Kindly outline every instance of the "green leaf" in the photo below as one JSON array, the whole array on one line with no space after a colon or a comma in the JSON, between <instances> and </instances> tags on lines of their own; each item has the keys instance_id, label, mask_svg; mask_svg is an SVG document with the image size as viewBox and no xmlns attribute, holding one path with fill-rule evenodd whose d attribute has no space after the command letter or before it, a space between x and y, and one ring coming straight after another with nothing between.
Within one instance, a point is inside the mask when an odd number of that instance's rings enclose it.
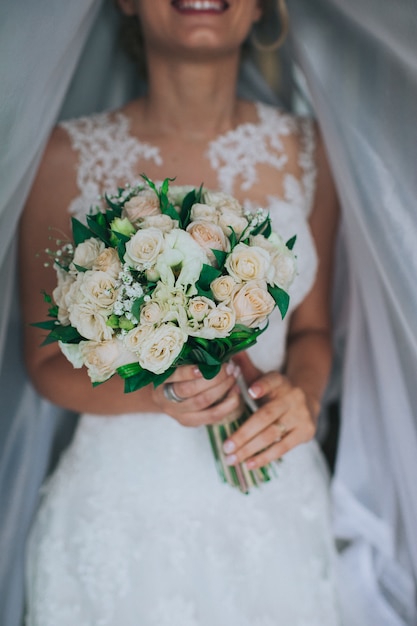
<instances>
[{"instance_id":1,"label":"green leaf","mask_svg":"<svg viewBox=\"0 0 417 626\"><path fill-rule=\"evenodd\" d=\"M71 219L73 238L76 246L85 241L93 237L94 237L94 233L91 232L91 230L76 218L72 217Z\"/></svg>"},{"instance_id":2,"label":"green leaf","mask_svg":"<svg viewBox=\"0 0 417 626\"><path fill-rule=\"evenodd\" d=\"M189 224L192 206L197 202L197 197L196 190L192 190L187 193L183 200L180 212L180 220L183 228L185 229Z\"/></svg>"},{"instance_id":3,"label":"green leaf","mask_svg":"<svg viewBox=\"0 0 417 626\"><path fill-rule=\"evenodd\" d=\"M87 215L87 223L90 229L94 234L97 237L101 240L108 246L110 245L110 237L107 226L102 225L99 220L97 216L93 216Z\"/></svg>"},{"instance_id":4,"label":"green leaf","mask_svg":"<svg viewBox=\"0 0 417 626\"><path fill-rule=\"evenodd\" d=\"M78 343L84 339L78 332L76 329L70 326L63 326L59 325L54 328L45 339L41 345L44 346L57 341L61 341L65 343Z\"/></svg>"},{"instance_id":5,"label":"green leaf","mask_svg":"<svg viewBox=\"0 0 417 626\"><path fill-rule=\"evenodd\" d=\"M277 306L280 311L283 320L288 310L289 304L290 299L288 293L282 289L276 286L268 286L268 291L274 299Z\"/></svg>"},{"instance_id":6,"label":"green leaf","mask_svg":"<svg viewBox=\"0 0 417 626\"><path fill-rule=\"evenodd\" d=\"M133 304L131 310L132 315L138 320L140 319L140 312L142 305L143 305L145 296L141 296L141 297L136 299Z\"/></svg>"},{"instance_id":7,"label":"green leaf","mask_svg":"<svg viewBox=\"0 0 417 626\"><path fill-rule=\"evenodd\" d=\"M35 323L32 323L29 325L35 327L40 328L46 330L53 330L57 327L57 323L56 320L46 320L48 321L44 321Z\"/></svg>"},{"instance_id":8,"label":"green leaf","mask_svg":"<svg viewBox=\"0 0 417 626\"><path fill-rule=\"evenodd\" d=\"M203 264L202 270L199 278L197 282L198 287L204 290L209 291L211 282L217 278L221 275L221 271L218 269L211 266L207 264Z\"/></svg>"},{"instance_id":9,"label":"green leaf","mask_svg":"<svg viewBox=\"0 0 417 626\"><path fill-rule=\"evenodd\" d=\"M239 241L239 240L234 230L230 225L229 227L231 230L231 234L228 236L231 247L231 249L232 251Z\"/></svg>"},{"instance_id":10,"label":"green leaf","mask_svg":"<svg viewBox=\"0 0 417 626\"><path fill-rule=\"evenodd\" d=\"M227 253L221 250L212 249L212 251L214 255L217 262L217 267L218 265L219 270L222 270L227 257Z\"/></svg>"},{"instance_id":11,"label":"green leaf","mask_svg":"<svg viewBox=\"0 0 417 626\"><path fill-rule=\"evenodd\" d=\"M220 372L221 368L221 364L215 365L208 365L204 363L199 363L198 365L199 369L202 374L204 378L209 380L213 378Z\"/></svg>"},{"instance_id":12,"label":"green leaf","mask_svg":"<svg viewBox=\"0 0 417 626\"><path fill-rule=\"evenodd\" d=\"M286 245L289 250L293 250L294 245L296 241L297 237L295 234L293 237L289 239L286 243Z\"/></svg>"},{"instance_id":13,"label":"green leaf","mask_svg":"<svg viewBox=\"0 0 417 626\"><path fill-rule=\"evenodd\" d=\"M74 267L76 268L78 272L84 273L84 272L88 271L87 268L84 267L76 264L74 262Z\"/></svg>"},{"instance_id":14,"label":"green leaf","mask_svg":"<svg viewBox=\"0 0 417 626\"><path fill-rule=\"evenodd\" d=\"M48 293L43 290L42 293L44 299L44 303L45 302L49 304L52 303L52 297Z\"/></svg>"}]
</instances>

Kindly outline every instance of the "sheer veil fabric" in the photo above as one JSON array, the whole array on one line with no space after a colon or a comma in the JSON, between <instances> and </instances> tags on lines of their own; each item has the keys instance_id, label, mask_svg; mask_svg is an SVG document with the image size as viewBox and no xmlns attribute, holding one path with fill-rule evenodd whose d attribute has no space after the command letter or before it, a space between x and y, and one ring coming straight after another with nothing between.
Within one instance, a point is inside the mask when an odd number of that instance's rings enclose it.
<instances>
[{"instance_id":1,"label":"sheer veil fabric","mask_svg":"<svg viewBox=\"0 0 417 626\"><path fill-rule=\"evenodd\" d=\"M337 340L344 358L341 380L342 424L333 488L336 536L340 545L340 575L348 626L410 626L416 622L417 545L413 536L417 521L417 495L413 484L417 471L417 390L414 380L417 369L417 292L414 287L417 267L415 204L417 181L415 174L417 135L417 53L413 36L417 28L416 0L382 3L377 0L288 0L293 30L290 57L301 67L324 135L343 209L342 242L346 254L340 267L350 275L347 293L345 276L336 284ZM52 0L14 2L5 0L0 8L0 76L2 87L0 102L0 177L2 193L0 200L0 372L1 398L0 443L0 554L0 623L18 626L22 617L24 540L36 505L38 489L58 450L67 442L76 420L40 399L27 381L20 357L18 308L16 296L15 238L17 222L49 133L56 120L114 107L138 92L133 67L125 63L117 43L117 15L109 1L77 0L57 6ZM276 98L249 63L242 74L241 93L273 103Z\"/></svg>"}]
</instances>

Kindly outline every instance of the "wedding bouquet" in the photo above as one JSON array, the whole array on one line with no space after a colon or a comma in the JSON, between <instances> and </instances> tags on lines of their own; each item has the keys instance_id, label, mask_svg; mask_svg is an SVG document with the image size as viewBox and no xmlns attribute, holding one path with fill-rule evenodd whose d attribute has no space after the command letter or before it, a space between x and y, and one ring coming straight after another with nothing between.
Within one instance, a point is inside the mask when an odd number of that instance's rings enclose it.
<instances>
[{"instance_id":1,"label":"wedding bouquet","mask_svg":"<svg viewBox=\"0 0 417 626\"><path fill-rule=\"evenodd\" d=\"M104 196L106 208L94 208L86 218L86 225L72 217L73 242L61 244L52 254L57 275L57 285L51 296L44 294L50 305L49 320L34 325L49 331L43 344L58 341L61 350L75 368L86 367L93 385L101 384L114 375L124 378L125 392L133 392L148 384L161 385L179 365L196 364L205 378L213 378L234 354L251 346L266 329L270 313L277 306L284 318L289 304L288 289L296 273L295 257L292 251L295 237L285 243L272 229L269 214L260 209L255 212L245 211L236 199L228 195L199 188L172 186L167 178L159 188L143 174L143 184L121 188L114 194ZM233 467L225 465L222 444L247 418L255 407L246 404L239 418L207 427L215 459L222 479L246 493L253 486L269 480L274 468L270 465L250 472L244 464Z\"/></svg>"}]
</instances>

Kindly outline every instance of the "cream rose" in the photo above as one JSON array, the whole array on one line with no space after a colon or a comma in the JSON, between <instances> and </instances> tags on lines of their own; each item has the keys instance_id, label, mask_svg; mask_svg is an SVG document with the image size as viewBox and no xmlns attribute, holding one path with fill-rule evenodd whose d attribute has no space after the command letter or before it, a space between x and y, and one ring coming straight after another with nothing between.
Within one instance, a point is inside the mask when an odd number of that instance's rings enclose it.
<instances>
[{"instance_id":1,"label":"cream rose","mask_svg":"<svg viewBox=\"0 0 417 626\"><path fill-rule=\"evenodd\" d=\"M140 191L138 195L133 197L124 204L122 215L128 218L131 223L136 224L146 216L154 216L161 213L159 199L155 193L155 192L149 189L144 189L146 190Z\"/></svg>"},{"instance_id":2,"label":"cream rose","mask_svg":"<svg viewBox=\"0 0 417 626\"><path fill-rule=\"evenodd\" d=\"M267 282L278 286L287 291L294 279L296 274L296 258L294 254L286 245L282 238L274 232L270 237L265 239L261 234L251 238L251 243L256 246L261 247L269 253L271 258L270 266L266 276Z\"/></svg>"},{"instance_id":3,"label":"cream rose","mask_svg":"<svg viewBox=\"0 0 417 626\"><path fill-rule=\"evenodd\" d=\"M95 238L91 238L77 245L75 249L73 260L70 266L71 272L76 272L76 265L86 269L91 269L96 259L105 247L105 243Z\"/></svg>"},{"instance_id":4,"label":"cream rose","mask_svg":"<svg viewBox=\"0 0 417 626\"><path fill-rule=\"evenodd\" d=\"M271 295L267 292L267 285L265 281L249 281L236 291L232 299L232 305L236 315L236 322L251 328L260 327L273 310L275 306L275 302Z\"/></svg>"},{"instance_id":5,"label":"cream rose","mask_svg":"<svg viewBox=\"0 0 417 626\"><path fill-rule=\"evenodd\" d=\"M205 191L204 194L204 202L211 206L212 206L221 211L226 210L230 211L238 215L243 215L243 209L241 205L238 200L231 196L223 192Z\"/></svg>"},{"instance_id":6,"label":"cream rose","mask_svg":"<svg viewBox=\"0 0 417 626\"><path fill-rule=\"evenodd\" d=\"M118 277L122 269L122 267L117 251L113 248L105 248L96 258L91 269L100 271L105 272L109 275L114 279Z\"/></svg>"},{"instance_id":7,"label":"cream rose","mask_svg":"<svg viewBox=\"0 0 417 626\"><path fill-rule=\"evenodd\" d=\"M80 347L80 351L89 376L92 382L103 382L107 380L116 373L117 368L130 363L136 362L137 360L134 354L127 350L119 339L113 339L108 341L94 342L96 341L81 342Z\"/></svg>"},{"instance_id":8,"label":"cream rose","mask_svg":"<svg viewBox=\"0 0 417 626\"><path fill-rule=\"evenodd\" d=\"M135 354L138 353L145 339L151 334L153 330L153 326L150 324L141 324L127 333L123 340L125 345L128 350Z\"/></svg>"},{"instance_id":9,"label":"cream rose","mask_svg":"<svg viewBox=\"0 0 417 626\"><path fill-rule=\"evenodd\" d=\"M112 339L113 331L107 324L107 318L99 308L94 304L90 302L85 302L81 303L72 303L69 310L69 318L71 325L75 327L84 338L95 341L103 341Z\"/></svg>"},{"instance_id":10,"label":"cream rose","mask_svg":"<svg viewBox=\"0 0 417 626\"><path fill-rule=\"evenodd\" d=\"M225 266L229 274L238 282L264 279L268 271L271 260L269 253L265 250L257 246L249 246L240 242L226 259Z\"/></svg>"},{"instance_id":11,"label":"cream rose","mask_svg":"<svg viewBox=\"0 0 417 626\"><path fill-rule=\"evenodd\" d=\"M146 303L143 306L140 313L140 320L141 324L148 324L153 325L161 323L167 311L167 307L153 300Z\"/></svg>"},{"instance_id":12,"label":"cream rose","mask_svg":"<svg viewBox=\"0 0 417 626\"><path fill-rule=\"evenodd\" d=\"M247 219L243 216L237 214L229 210L225 210L220 212L218 223L222 229L226 236L230 236L233 230L236 235L240 236L247 227L248 223Z\"/></svg>"},{"instance_id":13,"label":"cream rose","mask_svg":"<svg viewBox=\"0 0 417 626\"><path fill-rule=\"evenodd\" d=\"M100 271L88 271L78 276L79 286L79 291L86 300L92 303L99 308L110 311L117 297L118 293L117 284L114 278L108 273Z\"/></svg>"},{"instance_id":14,"label":"cream rose","mask_svg":"<svg viewBox=\"0 0 417 626\"><path fill-rule=\"evenodd\" d=\"M190 218L191 216L191 221L199 220L203 220L208 221L215 224L218 220L218 214L216 208L207 204L197 203L192 206L191 211Z\"/></svg>"},{"instance_id":15,"label":"cream rose","mask_svg":"<svg viewBox=\"0 0 417 626\"><path fill-rule=\"evenodd\" d=\"M161 232L166 233L170 232L174 228L178 228L178 221L174 220L169 216L164 214L155 215L144 217L140 224L140 229L149 228L158 228Z\"/></svg>"},{"instance_id":16,"label":"cream rose","mask_svg":"<svg viewBox=\"0 0 417 626\"><path fill-rule=\"evenodd\" d=\"M208 258L212 264L215 264L216 260L214 253L212 251L213 249L226 252L230 249L230 243L223 231L219 226L210 222L202 220L197 220L190 223L186 230L191 236L201 247L206 253Z\"/></svg>"},{"instance_id":17,"label":"cream rose","mask_svg":"<svg viewBox=\"0 0 417 626\"><path fill-rule=\"evenodd\" d=\"M124 258L125 262L130 266L140 271L151 268L156 262L159 256L164 251L164 235L158 228L149 228L137 231L126 244L126 252Z\"/></svg>"},{"instance_id":18,"label":"cream rose","mask_svg":"<svg viewBox=\"0 0 417 626\"><path fill-rule=\"evenodd\" d=\"M71 302L70 296L72 287L74 283L75 279L73 275L59 268L57 270L57 287L53 290L52 295L53 299L58 307L58 319L61 324L65 326L70 325L69 316L69 306Z\"/></svg>"},{"instance_id":19,"label":"cream rose","mask_svg":"<svg viewBox=\"0 0 417 626\"><path fill-rule=\"evenodd\" d=\"M197 322L201 322L209 313L216 306L214 302L208 298L203 296L196 296L198 297L191 298L188 303L188 316Z\"/></svg>"},{"instance_id":20,"label":"cream rose","mask_svg":"<svg viewBox=\"0 0 417 626\"><path fill-rule=\"evenodd\" d=\"M212 281L210 287L214 297L217 302L228 302L231 298L236 287L236 283L234 279L229 275L220 276Z\"/></svg>"},{"instance_id":21,"label":"cream rose","mask_svg":"<svg viewBox=\"0 0 417 626\"><path fill-rule=\"evenodd\" d=\"M154 330L144 340L140 348L138 355L139 362L142 367L156 374L161 374L168 369L179 355L187 338L187 334L179 327L171 323L167 323Z\"/></svg>"},{"instance_id":22,"label":"cream rose","mask_svg":"<svg viewBox=\"0 0 417 626\"><path fill-rule=\"evenodd\" d=\"M204 328L209 334L203 335L209 338L223 338L229 336L236 323L236 315L234 310L224 304L220 304L215 309L211 310L203 322Z\"/></svg>"}]
</instances>

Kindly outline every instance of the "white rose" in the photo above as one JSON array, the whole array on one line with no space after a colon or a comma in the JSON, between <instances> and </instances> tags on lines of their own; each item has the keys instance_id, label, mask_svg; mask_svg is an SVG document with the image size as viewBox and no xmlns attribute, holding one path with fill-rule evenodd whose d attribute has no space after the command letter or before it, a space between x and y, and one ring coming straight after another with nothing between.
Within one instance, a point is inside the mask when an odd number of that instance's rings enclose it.
<instances>
[{"instance_id":1,"label":"white rose","mask_svg":"<svg viewBox=\"0 0 417 626\"><path fill-rule=\"evenodd\" d=\"M267 285L265 281L249 281L236 291L232 299L232 305L236 315L236 322L251 328L258 327L262 325L275 307L275 301L267 290Z\"/></svg>"},{"instance_id":2,"label":"white rose","mask_svg":"<svg viewBox=\"0 0 417 626\"><path fill-rule=\"evenodd\" d=\"M73 260L70 266L70 270L75 273L77 271L75 267L77 265L86 269L91 269L95 260L104 249L106 244L100 240L95 238L91 238L79 244L75 249Z\"/></svg>"},{"instance_id":3,"label":"white rose","mask_svg":"<svg viewBox=\"0 0 417 626\"><path fill-rule=\"evenodd\" d=\"M52 291L52 296L58 308L58 319L61 324L65 326L69 325L69 310L71 289L74 283L75 279L73 275L57 267L57 287Z\"/></svg>"},{"instance_id":4,"label":"white rose","mask_svg":"<svg viewBox=\"0 0 417 626\"><path fill-rule=\"evenodd\" d=\"M216 301L221 302L228 302L231 298L234 291L236 287L236 283L234 279L229 275L220 276L212 281L210 285L211 290Z\"/></svg>"},{"instance_id":5,"label":"white rose","mask_svg":"<svg viewBox=\"0 0 417 626\"><path fill-rule=\"evenodd\" d=\"M173 229L178 227L178 221L174 220L168 215L164 214L148 216L143 219L140 224L140 229L149 228L158 228L161 232L166 233Z\"/></svg>"},{"instance_id":6,"label":"white rose","mask_svg":"<svg viewBox=\"0 0 417 626\"><path fill-rule=\"evenodd\" d=\"M162 305L156 301L152 300L143 305L141 309L140 316L140 320L141 324L149 324L153 325L158 324L162 321L167 311L167 307Z\"/></svg>"},{"instance_id":7,"label":"white rose","mask_svg":"<svg viewBox=\"0 0 417 626\"><path fill-rule=\"evenodd\" d=\"M127 217L131 223L136 224L146 216L154 216L161 213L159 199L153 190L148 189L144 189L125 203L122 213L122 217Z\"/></svg>"},{"instance_id":8,"label":"white rose","mask_svg":"<svg viewBox=\"0 0 417 626\"><path fill-rule=\"evenodd\" d=\"M188 316L198 322L200 322L209 314L210 310L214 309L216 305L213 301L206 297L202 296L196 296L198 297L191 298L188 303Z\"/></svg>"},{"instance_id":9,"label":"white rose","mask_svg":"<svg viewBox=\"0 0 417 626\"><path fill-rule=\"evenodd\" d=\"M114 278L108 273L100 271L87 271L78 277L79 279L79 290L86 300L103 309L110 310L117 298L118 293L117 284Z\"/></svg>"},{"instance_id":10,"label":"white rose","mask_svg":"<svg viewBox=\"0 0 417 626\"><path fill-rule=\"evenodd\" d=\"M122 266L117 251L113 248L105 248L96 258L91 269L100 271L105 272L115 279L119 276L119 274L122 270Z\"/></svg>"},{"instance_id":11,"label":"white rose","mask_svg":"<svg viewBox=\"0 0 417 626\"><path fill-rule=\"evenodd\" d=\"M226 252L230 249L230 243L220 226L204 220L196 220L189 224L186 230L191 236L203 249L206 253L212 265L216 263L216 259L214 254L212 251L213 249Z\"/></svg>"},{"instance_id":12,"label":"white rose","mask_svg":"<svg viewBox=\"0 0 417 626\"><path fill-rule=\"evenodd\" d=\"M138 353L146 337L147 337L151 334L153 330L153 326L149 324L141 324L133 329L127 333L123 339L123 341L127 349L136 355Z\"/></svg>"},{"instance_id":13,"label":"white rose","mask_svg":"<svg viewBox=\"0 0 417 626\"><path fill-rule=\"evenodd\" d=\"M126 252L124 258L125 262L130 266L140 271L151 268L156 262L159 256L162 252L164 248L164 235L158 228L150 228L137 231L126 244Z\"/></svg>"},{"instance_id":14,"label":"white rose","mask_svg":"<svg viewBox=\"0 0 417 626\"><path fill-rule=\"evenodd\" d=\"M296 276L296 258L294 254L286 245L282 238L277 233L272 233L268 239L260 235L251 238L251 243L266 250L270 254L271 260L271 264L266 276L267 282L278 286L287 291Z\"/></svg>"},{"instance_id":15,"label":"white rose","mask_svg":"<svg viewBox=\"0 0 417 626\"><path fill-rule=\"evenodd\" d=\"M107 318L99 308L94 304L90 302L84 302L71 304L69 311L69 318L71 325L75 327L84 338L97 341L111 340L113 333L112 329L106 324Z\"/></svg>"},{"instance_id":16,"label":"white rose","mask_svg":"<svg viewBox=\"0 0 417 626\"><path fill-rule=\"evenodd\" d=\"M241 205L237 199L225 193L221 192L216 192L208 190L204 192L204 202L211 206L212 206L219 210L228 210L238 215L243 215L243 209Z\"/></svg>"},{"instance_id":17,"label":"white rose","mask_svg":"<svg viewBox=\"0 0 417 626\"><path fill-rule=\"evenodd\" d=\"M218 222L226 236L230 236L233 230L237 236L241 235L248 225L247 219L243 216L237 214L229 210L225 210L220 213Z\"/></svg>"},{"instance_id":18,"label":"white rose","mask_svg":"<svg viewBox=\"0 0 417 626\"><path fill-rule=\"evenodd\" d=\"M234 310L224 304L220 304L215 309L211 310L204 320L204 328L213 333L210 337L205 336L208 338L223 338L229 336L236 323L236 315Z\"/></svg>"},{"instance_id":19,"label":"white rose","mask_svg":"<svg viewBox=\"0 0 417 626\"><path fill-rule=\"evenodd\" d=\"M269 268L271 260L269 253L265 250L257 246L249 246L240 242L226 259L225 266L228 272L237 282L253 280L260 280L265 278Z\"/></svg>"},{"instance_id":20,"label":"white rose","mask_svg":"<svg viewBox=\"0 0 417 626\"><path fill-rule=\"evenodd\" d=\"M187 339L187 334L179 327L171 323L167 323L159 327L150 333L144 340L140 348L138 355L138 359L140 364L143 368L156 374L160 374L166 371L173 363L180 353Z\"/></svg>"},{"instance_id":21,"label":"white rose","mask_svg":"<svg viewBox=\"0 0 417 626\"><path fill-rule=\"evenodd\" d=\"M95 341L81 342L80 347L80 351L89 376L92 382L103 382L107 380L116 373L117 368L130 363L137 362L137 359L134 354L127 350L119 339L111 339L113 340L96 342Z\"/></svg>"},{"instance_id":22,"label":"white rose","mask_svg":"<svg viewBox=\"0 0 417 626\"><path fill-rule=\"evenodd\" d=\"M192 206L191 211L190 218L191 216L191 221L202 220L208 221L215 224L218 220L218 216L216 208L207 204L197 203Z\"/></svg>"},{"instance_id":23,"label":"white rose","mask_svg":"<svg viewBox=\"0 0 417 626\"><path fill-rule=\"evenodd\" d=\"M273 285L274 284L287 291L294 280L296 273L296 260L292 252L288 250L288 252L278 253L272 257L272 263L274 271Z\"/></svg>"}]
</instances>

